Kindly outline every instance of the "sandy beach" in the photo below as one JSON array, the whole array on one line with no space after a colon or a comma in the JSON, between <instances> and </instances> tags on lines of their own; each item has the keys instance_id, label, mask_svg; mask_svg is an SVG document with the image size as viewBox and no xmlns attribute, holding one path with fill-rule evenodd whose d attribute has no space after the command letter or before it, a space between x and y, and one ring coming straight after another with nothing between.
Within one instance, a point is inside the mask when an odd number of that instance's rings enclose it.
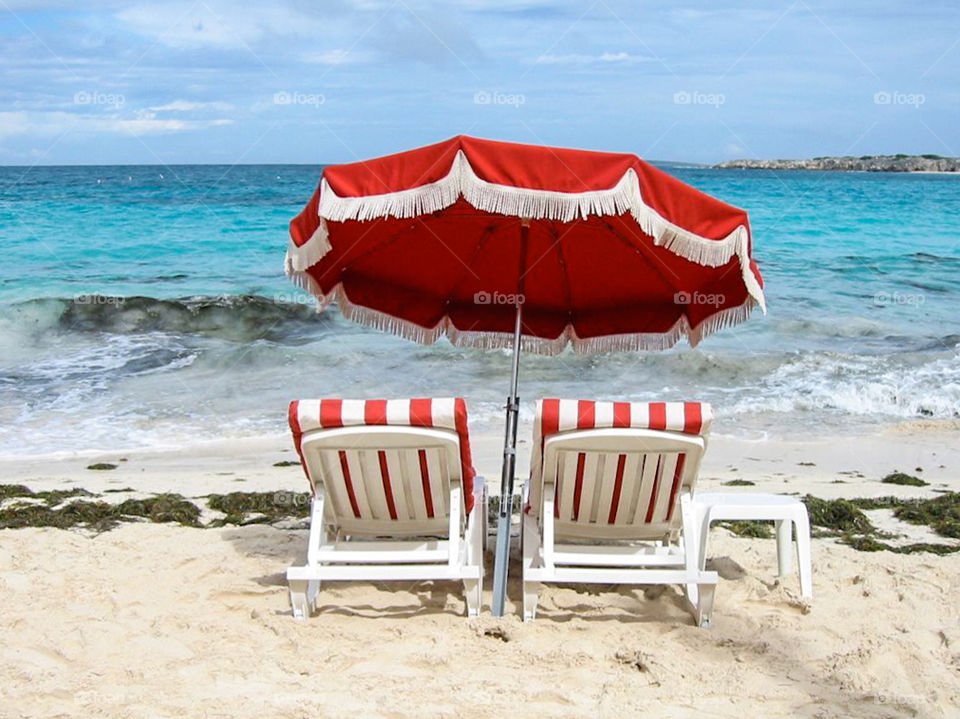
<instances>
[{"instance_id":1,"label":"sandy beach","mask_svg":"<svg viewBox=\"0 0 960 719\"><path fill-rule=\"evenodd\" d=\"M322 588L319 613L303 623L291 618L284 576L286 566L303 560L306 524L290 519L280 524L194 528L144 522L126 523L104 533L46 528L0 530L0 622L2 629L0 716L452 716L475 717L514 715L521 709L545 716L624 716L653 711L659 716L739 716L750 709L771 716L846 717L955 716L960 698L960 620L955 597L960 588L960 554L860 552L831 538L814 538L814 600L801 600L796 576L777 578L775 540L736 537L722 527L712 530L709 555L722 576L712 628L695 629L676 588L544 587L537 621L524 625L517 612L519 562L514 562L507 617L494 619L486 608L479 619L466 619L461 587L444 582L332 584ZM853 497L880 496L925 497L960 488L958 429L906 426L877 436L808 442L746 442L716 437L708 453L699 489L745 491L722 483L735 478L757 482L745 490ZM194 498L221 491L302 492L306 485L298 466L273 467L293 455L285 437L265 437L258 441L220 442L187 452L103 453L0 463L6 481L42 490L82 487L95 493L128 488L136 491L103 493L106 502L170 490ZM868 513L878 527L905 535L899 541L955 543L880 510ZM500 438L492 434L475 437L476 465L489 477L496 476ZM896 469L923 474L928 488L882 485L878 478ZM119 465L110 472L84 469L97 460Z\"/></svg>"}]
</instances>

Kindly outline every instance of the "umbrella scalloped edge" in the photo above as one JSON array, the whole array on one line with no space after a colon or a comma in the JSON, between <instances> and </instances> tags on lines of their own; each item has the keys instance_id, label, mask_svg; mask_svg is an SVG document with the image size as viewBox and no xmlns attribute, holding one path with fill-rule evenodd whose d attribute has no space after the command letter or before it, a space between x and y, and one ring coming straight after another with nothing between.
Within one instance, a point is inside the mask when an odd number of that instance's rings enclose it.
<instances>
[{"instance_id":1,"label":"umbrella scalloped edge","mask_svg":"<svg viewBox=\"0 0 960 719\"><path fill-rule=\"evenodd\" d=\"M319 225L307 242L298 246L291 239L285 259L286 274L292 278L317 262L331 249L325 221L370 220L385 217L408 218L433 213L453 205L461 196L476 209L502 215L569 222L579 217L619 215L629 211L644 233L652 237L655 244L700 265L714 267L724 265L736 256L740 264L743 282L750 296L765 314L766 308L763 291L749 265L749 231L742 224L724 238L714 239L699 236L669 221L643 201L638 175L631 167L611 189L573 193L557 192L500 185L488 182L477 176L463 151L459 149L447 175L437 181L403 191L356 197L340 197L323 177L320 184Z\"/></svg>"},{"instance_id":2,"label":"umbrella scalloped edge","mask_svg":"<svg viewBox=\"0 0 960 719\"><path fill-rule=\"evenodd\" d=\"M685 336L693 348L706 337L721 329L742 323L748 318L757 303L751 296L744 303L718 312L692 328L686 316L681 316L670 329L662 333L629 333L586 338L579 338L569 324L557 338L551 339L522 336L521 350L543 355L557 355L570 345L577 354L598 354L618 351L660 351L670 349ZM306 272L292 272L289 277L298 287L316 296L318 313L335 303L344 317L357 324L391 333L424 345L431 345L445 335L454 346L487 349L508 349L513 347L513 334L505 332L485 332L463 331L456 327L448 317L444 317L436 326L429 328L351 302L341 284L336 285L330 293L324 295L312 277Z\"/></svg>"}]
</instances>

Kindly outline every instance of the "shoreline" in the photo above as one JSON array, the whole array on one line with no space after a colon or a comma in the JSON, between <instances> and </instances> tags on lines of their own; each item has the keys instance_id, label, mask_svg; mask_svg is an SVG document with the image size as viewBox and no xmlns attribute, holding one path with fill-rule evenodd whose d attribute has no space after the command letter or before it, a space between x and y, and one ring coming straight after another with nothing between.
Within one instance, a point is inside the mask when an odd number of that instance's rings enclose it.
<instances>
[{"instance_id":1,"label":"shoreline","mask_svg":"<svg viewBox=\"0 0 960 719\"><path fill-rule=\"evenodd\" d=\"M897 425L875 434L767 439L759 440L712 435L703 462L699 489L712 491L733 478L755 482L750 491L809 493L826 498L909 494L929 495L935 490L960 491L960 422ZM288 433L277 433L256 438L224 439L171 450L140 449L59 453L46 456L0 458L0 470L7 484L24 484L33 489L48 490L78 487L98 491L129 486L144 492L175 492L191 497L213 492L247 491L306 490L306 482L299 465L276 467L274 463L298 461ZM503 438L500 431L490 430L471 433L471 448L477 473L486 478L491 489L498 492ZM929 483L929 488L900 487L879 483L881 478L894 471L916 474ZM517 477L522 482L529 470L529 436L521 433L518 439ZM97 463L114 464L115 470L92 470L86 468Z\"/></svg>"}]
</instances>

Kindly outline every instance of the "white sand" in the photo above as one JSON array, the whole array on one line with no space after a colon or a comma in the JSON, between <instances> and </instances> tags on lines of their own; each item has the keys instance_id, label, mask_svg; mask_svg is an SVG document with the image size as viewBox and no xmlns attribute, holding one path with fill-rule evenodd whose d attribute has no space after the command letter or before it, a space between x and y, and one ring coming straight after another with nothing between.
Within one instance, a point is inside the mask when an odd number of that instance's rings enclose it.
<instances>
[{"instance_id":1,"label":"white sand","mask_svg":"<svg viewBox=\"0 0 960 719\"><path fill-rule=\"evenodd\" d=\"M459 585L434 582L326 585L320 593L321 612L304 623L291 619L284 580L284 568L303 559L306 531L258 527L196 529L131 523L97 536L53 529L0 530L0 717L111 716L241 717L446 716L661 716L960 716L960 555L861 553L828 540L814 540L814 601L799 601L796 576L777 580L775 541L733 538L721 528L713 532L710 553L722 575L712 629L695 629L674 587L649 591L593 586L545 587L537 622L524 625L513 612L503 619L466 619ZM926 431L831 442L806 443L713 441L702 487L713 490L734 476L757 480L756 489L845 496L928 496L941 485L958 490L959 433ZM4 483L23 482L36 489L71 486L181 492L193 496L225 491L304 490L299 468L272 468L272 462L293 457L282 437L258 442L219 444L186 453L136 453L0 462ZM878 479L895 468L913 473L917 465L933 486L921 489L879 484ZM500 437L475 438L478 466L495 478ZM86 471L89 462L117 460L128 458L113 472Z\"/></svg>"}]
</instances>

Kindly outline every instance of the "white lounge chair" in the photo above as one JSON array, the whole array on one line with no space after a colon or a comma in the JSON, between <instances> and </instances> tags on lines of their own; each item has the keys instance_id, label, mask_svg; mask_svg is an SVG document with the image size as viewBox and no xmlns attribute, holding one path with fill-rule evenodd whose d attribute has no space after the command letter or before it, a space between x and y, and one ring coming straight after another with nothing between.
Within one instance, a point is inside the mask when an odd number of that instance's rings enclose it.
<instances>
[{"instance_id":1,"label":"white lounge chair","mask_svg":"<svg viewBox=\"0 0 960 719\"><path fill-rule=\"evenodd\" d=\"M692 494L712 417L709 405L694 403L630 403L545 399L538 403L534 426L533 451L522 532L524 621L535 619L540 583L674 584L683 586L698 626L709 626L718 573L702 569Z\"/></svg>"},{"instance_id":2,"label":"white lounge chair","mask_svg":"<svg viewBox=\"0 0 960 719\"><path fill-rule=\"evenodd\" d=\"M305 618L314 610L321 582L341 580L463 580L468 616L476 616L480 611L483 573L483 550L486 534L486 495L483 479L476 478L471 464L465 402L460 398L399 400L300 400L291 403L289 418L294 440L313 492L306 565L289 567L287 575L294 617Z\"/></svg>"}]
</instances>

